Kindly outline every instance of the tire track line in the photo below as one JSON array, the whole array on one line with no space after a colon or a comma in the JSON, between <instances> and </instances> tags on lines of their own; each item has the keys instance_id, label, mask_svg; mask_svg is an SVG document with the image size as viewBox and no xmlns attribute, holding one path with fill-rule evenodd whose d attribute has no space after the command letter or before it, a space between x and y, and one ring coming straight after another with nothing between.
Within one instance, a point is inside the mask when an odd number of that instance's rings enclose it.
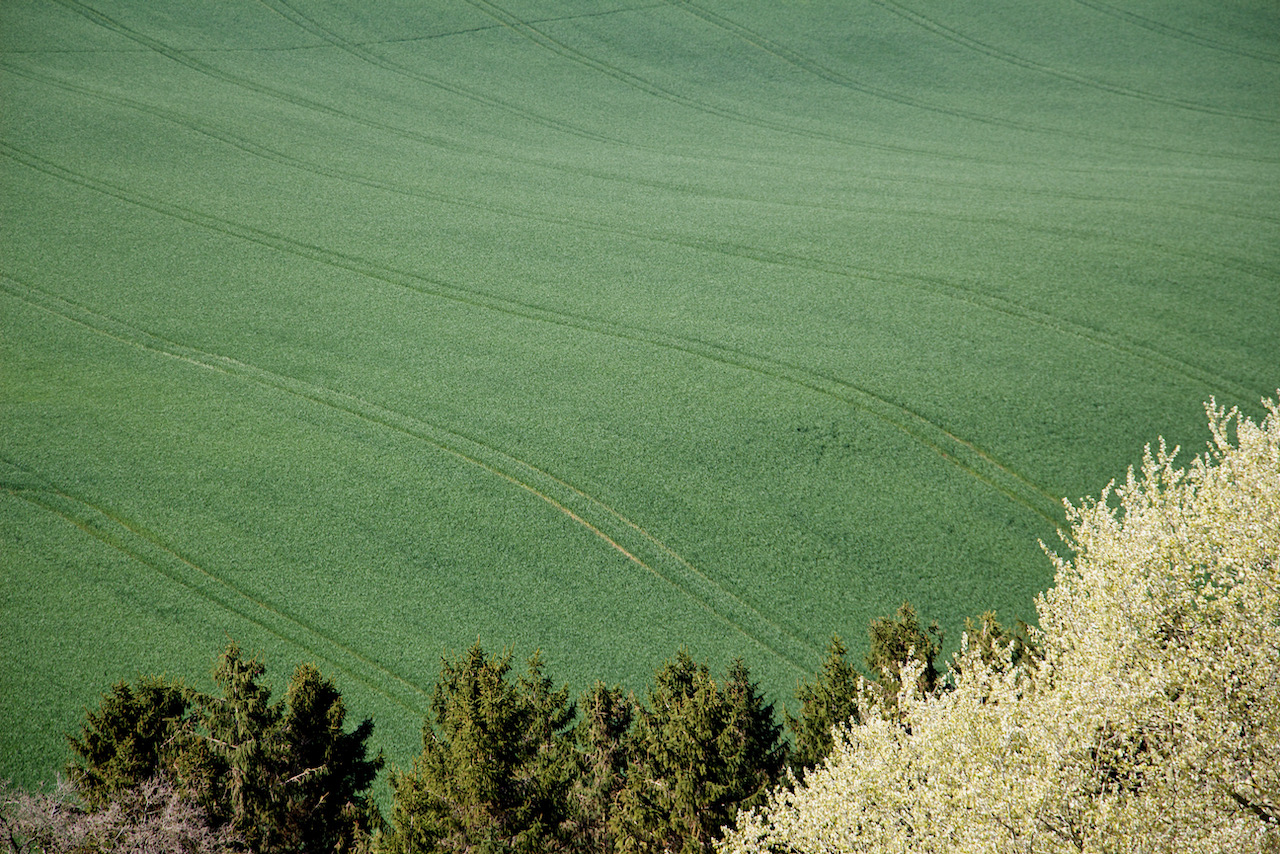
<instances>
[{"instance_id":1,"label":"tire track line","mask_svg":"<svg viewBox=\"0 0 1280 854\"><path fill-rule=\"evenodd\" d=\"M360 47L367 47L421 42L504 29L501 23L485 25L424 35L393 38L359 40L351 43ZM552 23L587 18L602 17L661 8L662 2L632 6L535 19L529 22L539 24ZM198 52L232 52L258 50L281 50L281 48L200 48ZM288 49L311 49L324 46L310 46L305 48L285 48Z\"/></svg>"},{"instance_id":2,"label":"tire track line","mask_svg":"<svg viewBox=\"0 0 1280 854\"><path fill-rule=\"evenodd\" d=\"M108 103L146 113L231 145L256 156L326 176L352 181L380 189L396 191L394 185L310 164L213 125L207 124L167 109L51 76L0 58L0 69L48 85ZM420 144L506 163L515 163L565 174L591 177L615 183L647 185L680 192L681 186L655 180L640 180L603 171L557 164L530 157L508 154L500 155L462 145L436 145L430 137L406 130L402 131L375 124L372 129L390 131ZM358 124L369 125L355 115L339 112L335 114ZM449 197L419 190L418 197L444 200ZM296 103L283 93L275 93L272 97L282 98L290 103ZM637 150L658 151L640 146L631 146Z\"/></svg>"},{"instance_id":3,"label":"tire track line","mask_svg":"<svg viewBox=\"0 0 1280 854\"><path fill-rule=\"evenodd\" d=\"M61 80L0 60L0 68L23 77L103 102L145 113L225 143L252 155L294 169L399 195L560 226L611 234L707 251L725 251L731 255L741 255L717 246L659 233L620 228L589 220L537 213L509 206L478 202L437 192L415 189L341 170L319 166L211 125L198 122L172 111ZM974 224L1015 226L1034 232L1080 239L1099 239L1118 244L1153 249L1182 257L1215 264L1272 281L1280 276L1279 270L1222 254L1180 248L1166 244L1118 237L1112 234L1087 230L1032 226L1009 219L946 214L920 209L895 208L890 212ZM715 198L802 209L864 214L875 209L857 209L841 205L821 205L787 202L741 195L715 194ZM690 189L658 181L648 182L662 189L691 194ZM908 280L908 274L892 274L876 271L885 280ZM1185 205L1190 211L1214 213L1214 209L1196 205ZM844 275L866 277L872 272L848 270ZM600 173L593 176L616 181L617 177ZM1261 221L1280 223L1280 219L1261 217ZM1109 201L1090 196L1087 200Z\"/></svg>"},{"instance_id":4,"label":"tire track line","mask_svg":"<svg viewBox=\"0 0 1280 854\"><path fill-rule=\"evenodd\" d=\"M578 53L543 34L538 30L482 0L465 0L481 11L541 46L649 94L695 110L779 133L872 150L911 154L951 162L993 162L970 156L888 144L845 139L815 131L805 131L788 125L758 121L734 111L710 106L670 91L607 64ZM145 46L157 53L200 73L264 96L279 99L305 109L310 109L397 136L448 150L491 157L496 156L446 138L433 136L359 116L306 97L287 93L220 69L136 31L76 0L51 0L103 27Z\"/></svg>"},{"instance_id":5,"label":"tire track line","mask_svg":"<svg viewBox=\"0 0 1280 854\"><path fill-rule=\"evenodd\" d=\"M1252 392L1219 373L1117 335L1052 315L1010 299L992 296L945 279L832 263L826 260L719 241L700 241L673 235L616 227L589 220L547 214L411 188L313 164L215 127L193 121L174 112L51 78L0 60L0 68L82 95L156 116L264 159L294 169L403 196L564 227L636 239L849 278L903 285L954 298L971 306L1021 318L1053 330L1171 370L1212 390L1227 390L1251 399ZM1102 240L1120 245L1133 246L1218 265L1273 282L1280 277L1280 270L1224 255L1180 248L1156 242L1121 238L1109 233L1081 229L1035 226L1003 218L939 214L933 211L896 208L893 212L985 225L1015 226L1032 232L1078 239ZM867 213L847 206L791 204L746 196L723 196L735 200L845 213ZM1213 212L1201 206L1187 206L1201 212Z\"/></svg>"},{"instance_id":6,"label":"tire track line","mask_svg":"<svg viewBox=\"0 0 1280 854\"><path fill-rule=\"evenodd\" d=\"M360 47L366 47L423 42L502 29L503 24L496 23L486 25L425 35L394 38L360 40L352 43ZM325 45L309 44L262 47L201 47L184 49L189 53L277 53L323 49ZM661 8L664 3L658 2L626 7L530 20L536 24L553 23L584 18L601 17ZM0 49L0 55L13 54L122 53L146 51L146 48L38 48L34 49Z\"/></svg>"},{"instance_id":7,"label":"tire track line","mask_svg":"<svg viewBox=\"0 0 1280 854\"><path fill-rule=\"evenodd\" d=\"M60 517L82 531L216 606L257 626L272 635L328 662L332 667L399 706L415 714L420 713L423 705L370 680L370 670L381 674L425 702L431 693L384 665L325 634L306 622L259 598L217 574L202 567L167 544L156 534L101 505L71 494L54 485L41 475L34 475L47 484L42 488L0 483L0 491ZM116 530L116 535L67 508L67 504L85 508L106 521ZM144 550L128 544L129 535L143 541L166 557L159 559L145 555ZM166 564L180 564L203 580L203 584ZM272 625L277 621L301 631L302 637L279 625ZM35 473L6 459L6 463L30 474ZM210 588L222 589L224 595L219 595ZM319 646L329 646L329 652L322 652ZM60 499L60 504L44 496ZM352 665L348 659L354 659L359 665Z\"/></svg>"},{"instance_id":8,"label":"tire track line","mask_svg":"<svg viewBox=\"0 0 1280 854\"><path fill-rule=\"evenodd\" d=\"M371 129L440 149L509 162L527 163L572 174L594 174L583 170L553 165L504 153L500 155L441 137L362 117L312 99L279 90L222 70L131 29L102 13L75 0L52 0L98 25L134 41L146 48L207 76L265 97L283 101L300 108L312 110ZM1007 165L1007 161L993 161L986 158L907 146L833 137L815 132L800 132L797 128L776 123L764 124L731 110L722 115L731 120L786 133L824 140L851 147L884 152L917 156L935 160L976 163L996 166ZM1226 152L1186 152L1170 148L1171 152L1207 156L1241 162L1280 162L1277 158L1270 158ZM690 99L676 102L703 112L717 109ZM502 25L521 31L498 15L487 12ZM709 157L702 155L699 160L732 160L727 157ZM473 5L487 0L465 0ZM583 61L590 65L594 60L584 56ZM508 16L513 22L522 23L512 16ZM670 93L678 99L685 97Z\"/></svg>"},{"instance_id":9,"label":"tire track line","mask_svg":"<svg viewBox=\"0 0 1280 854\"><path fill-rule=\"evenodd\" d=\"M1017 130L1050 133L1055 131L1030 124L936 104L905 94L862 83L802 55L750 28L686 0L664 0L670 7L679 9L725 32L790 65L818 78L850 90L906 106L914 107L946 115ZM1085 134L1068 134L1075 137L1085 137Z\"/></svg>"},{"instance_id":10,"label":"tire track line","mask_svg":"<svg viewBox=\"0 0 1280 854\"><path fill-rule=\"evenodd\" d=\"M783 61L829 83L898 104L961 118L1021 131L1053 132L1049 129L1030 124L935 104L912 96L859 82L800 54L748 27L685 0L665 0L667 5L698 18ZM1070 134L1081 138L1085 134Z\"/></svg>"},{"instance_id":11,"label":"tire track line","mask_svg":"<svg viewBox=\"0 0 1280 854\"><path fill-rule=\"evenodd\" d=\"M409 197L446 203L476 210L613 233L639 236L662 241L663 235L608 227L594 221L544 215L491 203L482 203L433 191L414 188L312 163L179 113L91 87L84 86L0 59L0 69L37 82L102 102L147 114L232 146L254 156L303 171ZM508 157L501 159L552 171L596 178L607 182L650 187L695 198L752 203L763 205L848 214L885 213L908 214L958 222L1011 225L1038 230L1017 220L947 214L925 209L857 207L779 199L740 193L728 193L655 179L645 179L586 168L570 168L532 158ZM1149 200L1022 188L1011 189L957 180L898 177L886 179L896 183L938 185L991 193L1127 205L1147 205ZM1164 203L1168 208L1250 221L1280 224L1280 218L1190 203ZM1089 233L1118 243L1122 240L1109 234Z\"/></svg>"},{"instance_id":12,"label":"tire track line","mask_svg":"<svg viewBox=\"0 0 1280 854\"><path fill-rule=\"evenodd\" d=\"M303 109L308 109L371 129L440 149L507 162L526 163L570 174L597 174L586 170L551 164L506 153L498 154L453 140L366 118L312 99L279 90L222 70L131 29L109 17L75 0L52 0L102 27L134 41L150 50L206 76L266 97L282 101ZM857 148L900 154L906 154L951 162L968 162L992 165L1008 165L1003 161L994 161L974 156L861 140L839 139L808 131L799 135ZM695 159L701 161L733 161L732 157L701 154ZM765 127L744 116L725 114L731 120L761 127ZM787 134L799 133L786 125L775 124L767 128ZM686 106L704 112L708 110L690 99ZM666 154L660 149L651 149L633 145L634 149ZM1229 159L1238 159L1231 155L1222 155ZM498 17L501 26L508 26ZM614 175L609 180L620 180Z\"/></svg>"},{"instance_id":13,"label":"tire track line","mask_svg":"<svg viewBox=\"0 0 1280 854\"><path fill-rule=\"evenodd\" d=\"M1163 352L1099 329L1070 321L1005 298L993 296L940 278L836 264L820 259L760 249L742 244L723 244L725 253L766 263L809 270L853 279L907 285L932 294L945 296L978 308L1036 324L1068 337L1073 337L1174 372L1214 390L1228 390L1247 399L1254 397L1254 392L1226 377ZM1265 268L1241 268L1274 282L1278 274ZM1211 261L1211 256L1189 253L1176 253L1188 257ZM829 377L832 381L843 382L837 378Z\"/></svg>"},{"instance_id":14,"label":"tire track line","mask_svg":"<svg viewBox=\"0 0 1280 854\"><path fill-rule=\"evenodd\" d=\"M891 0L867 0L872 3L902 18L947 40L1000 61L1087 87L1121 96L1191 111L1270 124L1280 124L1280 118L1276 117L1219 108L1211 105L1161 95L1108 82L1034 61L1009 52L968 36L929 17Z\"/></svg>"},{"instance_id":15,"label":"tire track line","mask_svg":"<svg viewBox=\"0 0 1280 854\"><path fill-rule=\"evenodd\" d=\"M1145 29L1164 35L1237 56L1250 58L1274 64L1280 64L1280 56L1252 50L1218 41L1186 30L1180 29L1097 0L1073 0L1079 4Z\"/></svg>"},{"instance_id":16,"label":"tire track line","mask_svg":"<svg viewBox=\"0 0 1280 854\"><path fill-rule=\"evenodd\" d=\"M631 88L690 109L742 124L779 133L842 145L896 153L907 153L944 161L967 162L991 162L980 158L943 151L934 151L847 138L745 114L731 108L717 106L679 93L619 67L579 51L487 0L463 0L468 4L485 13L533 43L568 60L610 77Z\"/></svg>"},{"instance_id":17,"label":"tire track line","mask_svg":"<svg viewBox=\"0 0 1280 854\"><path fill-rule=\"evenodd\" d=\"M260 4L304 31L324 40L330 44L366 63L405 78L420 82L451 94L561 132L600 142L631 148L640 148L626 141L582 128L568 122L544 116L508 102L419 72L385 58L362 45L345 39L304 14L286 0L257 0Z\"/></svg>"},{"instance_id":18,"label":"tire track line","mask_svg":"<svg viewBox=\"0 0 1280 854\"><path fill-rule=\"evenodd\" d=\"M471 437L365 400L357 396L273 372L230 357L199 350L145 331L0 273L0 289L40 310L121 343L265 386L346 414L425 443L466 464L474 466L526 492L558 511L662 582L669 585L748 640L804 674L803 658L821 651L706 574L637 523L595 497L536 466ZM657 568L651 555L648 561L635 553L647 546L675 561L685 578ZM602 513L625 526L621 535L604 531L601 523L585 517ZM641 548L620 542L630 531L641 536ZM524 479L508 469L525 472ZM803 654L797 655L795 646L803 647ZM549 494L561 490L560 497Z\"/></svg>"},{"instance_id":19,"label":"tire track line","mask_svg":"<svg viewBox=\"0 0 1280 854\"><path fill-rule=\"evenodd\" d=\"M470 155L483 154L475 148L444 137L420 132L362 117L319 101L273 88L239 75L224 71L134 30L106 15L76 0L51 0L102 27L144 46L153 52L208 77L274 100L280 100L301 108L433 147Z\"/></svg>"},{"instance_id":20,"label":"tire track line","mask_svg":"<svg viewBox=\"0 0 1280 854\"><path fill-rule=\"evenodd\" d=\"M117 186L76 173L0 140L0 154L54 177L188 223L418 293L505 314L683 352L795 384L852 405L887 422L984 483L992 486L1057 526L1057 497L1052 497L1053 513L1047 513L1014 491L1019 488L999 484L993 478L1007 477L1024 485L1032 482L985 452L981 458L997 470L985 475L961 459L963 452L945 450L944 445L959 443L965 450L974 447L917 412L855 384L819 374L785 362L698 340L575 316L454 286L420 274L410 273L149 198L130 193ZM1032 487L1041 497L1050 498L1048 490ZM920 428L932 431L936 438L930 439L919 432ZM906 414L917 430L905 423L901 416Z\"/></svg>"},{"instance_id":21,"label":"tire track line","mask_svg":"<svg viewBox=\"0 0 1280 854\"><path fill-rule=\"evenodd\" d=\"M923 416L855 384L806 371L802 368L719 345L562 314L532 306L460 289L420 275L407 273L184 209L170 204L129 194L121 188L72 172L0 141L0 152L45 173L189 223L335 267L416 292L516 316L678 350L796 384L856 406L895 426L965 471L1017 501L1056 525L1058 520L975 470L937 442L924 437L885 409L896 409L969 449L977 446L961 439ZM1032 482L983 452L982 457L1003 473L1026 485ZM1057 499L1044 489L1032 486L1034 490L1054 503L1056 512ZM769 260L768 256L756 252L757 260Z\"/></svg>"},{"instance_id":22,"label":"tire track line","mask_svg":"<svg viewBox=\"0 0 1280 854\"><path fill-rule=\"evenodd\" d=\"M1133 238L1121 238L1109 233L1078 228L1046 226L1038 226L1027 229L1038 233L1080 239L1099 240L1118 245L1136 247L1161 252L1168 255L1202 262L1243 273L1271 283L1280 281L1280 268L1220 252L1212 252L1199 249L1182 248L1175 245L1158 241Z\"/></svg>"},{"instance_id":23,"label":"tire track line","mask_svg":"<svg viewBox=\"0 0 1280 854\"><path fill-rule=\"evenodd\" d=\"M662 7L662 2L656 2L604 10L556 16L546 18L532 19L530 23L540 24L553 23L586 18L603 17L626 13L646 11ZM504 25L501 23L448 32L427 36L375 42L359 42L363 45L372 44L388 44L442 38L466 34L502 29Z\"/></svg>"},{"instance_id":24,"label":"tire track line","mask_svg":"<svg viewBox=\"0 0 1280 854\"><path fill-rule=\"evenodd\" d=\"M1031 133L1092 142L1101 141L1111 145L1170 153L1206 156L1211 153L1084 133L1025 122L934 103L904 93L865 84L796 52L758 32L687 0L664 0L668 5L682 10L736 37L777 58L818 78L850 90L902 105L989 125Z\"/></svg>"},{"instance_id":25,"label":"tire track line","mask_svg":"<svg viewBox=\"0 0 1280 854\"><path fill-rule=\"evenodd\" d=\"M941 431L945 439L964 446L988 463L1053 503L1054 518L1038 513L1056 524L1057 498L991 455L902 404L892 402L859 385L793 365L732 348L557 313L526 304L501 300L405 272L381 268L381 275L371 274L368 266L350 264L350 257L335 266L414 290L478 305L474 297L483 297L483 307L513 313L525 317L681 350L797 384L865 409L868 399L899 409L919 423ZM633 237L660 241L701 251L713 251L758 262L865 280L907 285L949 297L978 308L1005 314L1167 369L1215 390L1227 389L1246 398L1253 394L1241 385L1205 369L1137 343L941 279L833 264L817 259L721 241L700 241L618 230ZM610 231L602 226L562 218L536 217L516 210L504 213L600 231ZM388 279L387 272L446 288L447 293L428 291L399 279ZM868 410L922 442L924 438L889 414ZM977 473L934 442L924 441L927 446L977 477ZM210 228L263 243L232 229L248 228L217 220ZM153 202L145 207L196 222L170 210L167 203ZM290 252L296 243L273 235L284 244L263 244ZM139 202L119 188L103 191L127 201ZM310 247L331 257L338 254ZM862 402L849 395L849 391L862 397ZM332 261L307 255L311 260ZM992 486L990 478L979 478Z\"/></svg>"}]
</instances>

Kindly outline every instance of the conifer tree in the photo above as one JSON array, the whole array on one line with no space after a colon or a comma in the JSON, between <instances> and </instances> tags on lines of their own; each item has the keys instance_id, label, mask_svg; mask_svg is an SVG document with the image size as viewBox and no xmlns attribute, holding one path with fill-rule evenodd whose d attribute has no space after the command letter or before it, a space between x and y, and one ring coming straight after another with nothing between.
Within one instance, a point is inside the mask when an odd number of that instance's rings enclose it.
<instances>
[{"instance_id":1,"label":"conifer tree","mask_svg":"<svg viewBox=\"0 0 1280 854\"><path fill-rule=\"evenodd\" d=\"M915 687L920 694L926 696L933 694L939 686L940 675L935 662L941 650L943 635L936 622L932 623L927 630L923 629L911 604L904 601L893 618L876 618L869 625L870 648L865 660L869 671L882 687L884 696L892 701L900 692L902 666L912 660L922 665Z\"/></svg>"},{"instance_id":2,"label":"conifer tree","mask_svg":"<svg viewBox=\"0 0 1280 854\"><path fill-rule=\"evenodd\" d=\"M846 661L847 649L839 637L834 635L829 645L827 657L812 684L804 683L797 688L795 695L800 704L799 717L793 717L784 707L784 718L793 738L791 765L793 771L797 774L817 766L830 754L834 740L833 731L860 722L859 695L863 680L855 668Z\"/></svg>"},{"instance_id":3,"label":"conifer tree","mask_svg":"<svg viewBox=\"0 0 1280 854\"><path fill-rule=\"evenodd\" d=\"M194 692L192 696L198 707L199 728L187 734L179 766L180 779L214 818L230 821L256 851L269 842L271 785L274 780L274 768L282 763L283 746L278 735L283 708L270 702L270 688L260 683L266 668L258 658L244 659L239 646L232 641L219 657L212 673L216 683L222 690L221 696Z\"/></svg>"},{"instance_id":4,"label":"conifer tree","mask_svg":"<svg viewBox=\"0 0 1280 854\"><path fill-rule=\"evenodd\" d=\"M431 703L432 719L423 728L423 752L415 760L410 772L392 776L395 800L392 823L383 840L384 850L398 854L432 851L535 852L562 850L568 840L569 794L574 759L568 733L575 713L566 688L554 689L537 654L530 660L526 675L513 683L509 678L511 653L491 659L478 643L455 661L444 658Z\"/></svg>"},{"instance_id":5,"label":"conifer tree","mask_svg":"<svg viewBox=\"0 0 1280 854\"><path fill-rule=\"evenodd\" d=\"M766 704L741 660L734 663L723 686L713 680L707 667L694 662L683 648L659 670L647 704L641 705L630 748L632 754L625 783L609 825L617 850L625 852L681 852L687 854L709 851L725 825L731 825L738 809L756 804L777 779L785 762L786 750L771 704Z\"/></svg>"},{"instance_id":6,"label":"conifer tree","mask_svg":"<svg viewBox=\"0 0 1280 854\"><path fill-rule=\"evenodd\" d=\"M337 688L311 664L297 668L284 700L272 704L270 688L262 682L266 667L256 658L245 659L234 641L220 654L212 674L221 691L211 695L148 676L135 686L120 682L105 696L98 710L87 714L81 737L68 739L81 760L68 768L70 778L92 811L113 808L135 797L140 786L153 780L171 784L179 797L193 804L213 829L232 830L250 850L263 854L303 851L346 852L360 849L379 819L366 793L382 763L381 757L367 759L367 741L374 725L367 719L351 733L344 732L345 708Z\"/></svg>"},{"instance_id":7,"label":"conifer tree","mask_svg":"<svg viewBox=\"0 0 1280 854\"><path fill-rule=\"evenodd\" d=\"M1034 671L1043 654L1040 646L1031 636L1032 629L1022 620L1017 620L1012 631L1005 628L999 621L994 610L983 613L976 623L971 617L965 619L965 635L969 644L978 651L984 667L994 667L1007 660L1012 666L1025 668L1029 673Z\"/></svg>"},{"instance_id":8,"label":"conifer tree","mask_svg":"<svg viewBox=\"0 0 1280 854\"><path fill-rule=\"evenodd\" d=\"M280 732L282 761L272 770L273 820L282 850L340 852L358 850L381 820L367 793L383 763L381 755L369 759L367 742L373 731L373 720L367 718L350 733L344 731L345 705L338 689L312 664L303 664L296 669L285 696L285 711Z\"/></svg>"},{"instance_id":9,"label":"conifer tree","mask_svg":"<svg viewBox=\"0 0 1280 854\"><path fill-rule=\"evenodd\" d=\"M90 808L95 810L106 806L114 797L156 776L172 759L174 738L189 710L189 701L180 684L154 676L141 678L135 686L123 681L118 683L104 696L97 710L86 710L86 719L79 736L68 735L67 740L78 758L66 767L67 776Z\"/></svg>"},{"instance_id":10,"label":"conifer tree","mask_svg":"<svg viewBox=\"0 0 1280 854\"><path fill-rule=\"evenodd\" d=\"M605 854L614 850L613 840L608 828L608 820L614 811L624 782L629 758L629 732L635 717L635 699L617 686L609 687L598 680L582 697L580 704L582 717L574 731L574 740L578 758L578 769L572 791L573 803L573 847L577 851L593 854Z\"/></svg>"}]
</instances>

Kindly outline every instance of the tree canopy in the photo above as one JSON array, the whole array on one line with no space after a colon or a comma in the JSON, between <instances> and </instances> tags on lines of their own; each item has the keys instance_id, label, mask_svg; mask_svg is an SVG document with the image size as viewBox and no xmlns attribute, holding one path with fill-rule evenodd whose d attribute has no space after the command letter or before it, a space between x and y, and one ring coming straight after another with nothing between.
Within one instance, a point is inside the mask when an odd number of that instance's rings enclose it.
<instances>
[{"instance_id":1,"label":"tree canopy","mask_svg":"<svg viewBox=\"0 0 1280 854\"><path fill-rule=\"evenodd\" d=\"M646 703L641 704L631 742L631 759L610 827L620 852L679 852L687 854L711 850L724 825L731 823L738 809L762 801L771 785L779 778L787 750L770 704L766 704L742 661L734 662L723 682L713 679L707 666L696 663L684 649L658 671Z\"/></svg>"},{"instance_id":2,"label":"tree canopy","mask_svg":"<svg viewBox=\"0 0 1280 854\"><path fill-rule=\"evenodd\" d=\"M452 851L533 852L564 850L568 843L569 792L573 779L569 743L575 711L566 689L555 689L544 673L541 658L535 653L522 677L511 680L511 653L492 657L477 643L454 661L446 657L431 702L431 719L423 725L423 749L409 772L392 775L395 802L391 825L383 838L383 849L394 854L437 850Z\"/></svg>"},{"instance_id":3,"label":"tree canopy","mask_svg":"<svg viewBox=\"0 0 1280 854\"><path fill-rule=\"evenodd\" d=\"M1280 412L1272 401L1261 425L1209 403L1209 451L1180 469L1162 442L1120 486L1109 485L1097 499L1070 506L1069 557L1054 555L1055 585L1037 600L1040 629L1030 631L1030 646L998 630L990 620L966 638L949 671L947 688L929 695L917 689L927 666L919 660L904 664L897 698L878 697L851 726L837 732L831 759L792 788L778 788L767 806L744 814L721 846L724 853L842 851L1027 852L1131 850L1181 852L1268 851L1280 850Z\"/></svg>"}]
</instances>

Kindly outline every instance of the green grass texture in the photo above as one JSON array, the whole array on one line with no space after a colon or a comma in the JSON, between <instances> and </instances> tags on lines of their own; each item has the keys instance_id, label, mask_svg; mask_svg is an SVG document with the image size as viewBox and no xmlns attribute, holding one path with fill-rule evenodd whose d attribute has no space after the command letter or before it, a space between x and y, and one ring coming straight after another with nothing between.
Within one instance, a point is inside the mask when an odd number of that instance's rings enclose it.
<instances>
[{"instance_id":1,"label":"green grass texture","mask_svg":"<svg viewBox=\"0 0 1280 854\"><path fill-rule=\"evenodd\" d=\"M0 14L0 774L24 785L50 780L69 756L63 737L113 681L161 672L207 686L212 659L231 637L262 654L279 687L297 662L313 661L341 687L353 718L375 717L374 743L401 767L411 760L442 653L471 645L544 653L551 675L578 691L597 678L640 690L681 644L719 670L740 655L778 702L818 668L832 632L863 654L868 621L909 600L957 641L964 617L993 608L1006 620L1034 618L1034 596L1053 580L1038 540L1057 548L1064 500L1097 494L1160 434L1192 455L1205 447L1203 402L1212 396L1255 417L1280 383L1280 8L1271 0L990 0L976 5L927 0L227 0L3 0Z\"/></svg>"}]
</instances>

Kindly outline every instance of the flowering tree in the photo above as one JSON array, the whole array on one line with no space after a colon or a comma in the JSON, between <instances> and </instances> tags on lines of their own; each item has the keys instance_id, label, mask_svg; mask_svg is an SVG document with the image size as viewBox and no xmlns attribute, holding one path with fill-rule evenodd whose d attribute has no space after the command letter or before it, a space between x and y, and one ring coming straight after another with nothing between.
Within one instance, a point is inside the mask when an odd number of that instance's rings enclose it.
<instances>
[{"instance_id":1,"label":"flowering tree","mask_svg":"<svg viewBox=\"0 0 1280 854\"><path fill-rule=\"evenodd\" d=\"M976 635L966 636L950 670L951 689L926 697L914 689L918 661L904 666L896 713L874 695L858 721L839 731L828 761L789 787L780 787L763 808L743 814L720 848L725 852L925 851L929 852L1280 851L1280 409L1271 401L1261 426L1211 403L1206 407L1212 436L1208 452L1180 469L1162 442L1154 456L1148 446L1141 470L1078 507L1068 505L1072 559L1053 556L1056 585L1037 599L1040 628L1030 632L1039 654L1025 657L986 620Z\"/></svg>"}]
</instances>

